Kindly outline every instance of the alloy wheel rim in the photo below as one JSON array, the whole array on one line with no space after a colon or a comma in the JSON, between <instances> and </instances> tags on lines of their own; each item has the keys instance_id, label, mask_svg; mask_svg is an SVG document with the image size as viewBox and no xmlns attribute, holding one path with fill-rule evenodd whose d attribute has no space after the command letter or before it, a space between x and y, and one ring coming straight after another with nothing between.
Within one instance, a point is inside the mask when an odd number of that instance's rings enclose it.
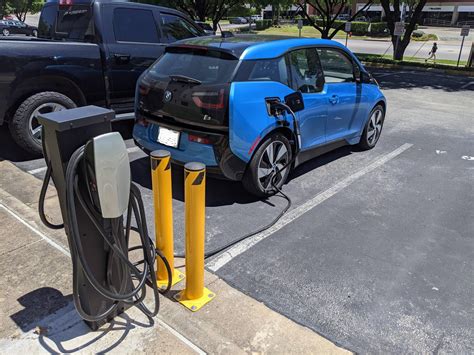
<instances>
[{"instance_id":1,"label":"alloy wheel rim","mask_svg":"<svg viewBox=\"0 0 474 355\"><path fill-rule=\"evenodd\" d=\"M382 121L382 112L381 110L377 110L372 113L372 114L369 121L367 133L367 139L368 143L372 146L375 145L375 144L380 136L381 131L383 122Z\"/></svg>"},{"instance_id":2,"label":"alloy wheel rim","mask_svg":"<svg viewBox=\"0 0 474 355\"><path fill-rule=\"evenodd\" d=\"M289 153L287 147L281 141L272 141L266 148L259 161L257 175L260 186L263 191L267 191L271 189L272 185L272 180L277 173L275 184L277 187L281 182L286 173L287 168L283 169L283 167L289 162Z\"/></svg>"},{"instance_id":3,"label":"alloy wheel rim","mask_svg":"<svg viewBox=\"0 0 474 355\"><path fill-rule=\"evenodd\" d=\"M4 36L9 36L9 32L10 33L7 29L4 29L2 32Z\"/></svg>"},{"instance_id":4,"label":"alloy wheel rim","mask_svg":"<svg viewBox=\"0 0 474 355\"><path fill-rule=\"evenodd\" d=\"M30 116L29 121L29 131L31 136L37 143L41 142L42 125L39 124L38 118L40 114L44 114L48 113L61 111L66 109L66 107L60 104L50 102L52 103L46 103L41 105L36 108Z\"/></svg>"}]
</instances>

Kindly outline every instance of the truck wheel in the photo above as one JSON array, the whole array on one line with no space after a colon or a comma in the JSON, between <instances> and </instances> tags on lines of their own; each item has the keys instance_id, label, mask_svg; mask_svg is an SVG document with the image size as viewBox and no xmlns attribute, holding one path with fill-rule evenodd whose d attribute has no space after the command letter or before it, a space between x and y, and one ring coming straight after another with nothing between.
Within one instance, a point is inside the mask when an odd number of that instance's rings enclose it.
<instances>
[{"instance_id":1,"label":"truck wheel","mask_svg":"<svg viewBox=\"0 0 474 355\"><path fill-rule=\"evenodd\" d=\"M38 155L42 154L41 130L42 126L38 123L38 116L42 114L59 111L76 107L75 103L71 99L64 95L56 92L43 92L31 96L21 103L9 124L9 127L12 137L18 145L28 152Z\"/></svg>"},{"instance_id":2,"label":"truck wheel","mask_svg":"<svg viewBox=\"0 0 474 355\"><path fill-rule=\"evenodd\" d=\"M281 172L281 170L291 159L292 153L290 144L287 138L279 132L271 135L259 146L246 170L243 181L244 188L249 192L260 197L265 197L275 194L277 191L272 184L272 180L274 177L277 170L278 172L276 178L275 184L279 189L285 183L290 171L290 166Z\"/></svg>"}]
</instances>

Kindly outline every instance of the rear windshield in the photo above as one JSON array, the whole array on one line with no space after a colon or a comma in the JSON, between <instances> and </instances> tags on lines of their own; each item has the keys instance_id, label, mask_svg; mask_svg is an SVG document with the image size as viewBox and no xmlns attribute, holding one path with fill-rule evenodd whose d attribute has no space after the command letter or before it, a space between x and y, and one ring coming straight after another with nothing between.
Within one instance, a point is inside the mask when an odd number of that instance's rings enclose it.
<instances>
[{"instance_id":1,"label":"rear windshield","mask_svg":"<svg viewBox=\"0 0 474 355\"><path fill-rule=\"evenodd\" d=\"M63 40L63 39L81 41L89 41L93 39L94 35L94 28L92 16L92 9L91 5L84 5L62 6L54 5L43 8L39 24L39 37L52 39Z\"/></svg>"},{"instance_id":2,"label":"rear windshield","mask_svg":"<svg viewBox=\"0 0 474 355\"><path fill-rule=\"evenodd\" d=\"M176 75L185 76L199 81L203 83L216 84L230 82L234 71L238 63L236 58L218 51L207 51L204 53L188 51L179 53L170 52L166 53L154 64L150 70L149 75L159 79L169 78L170 75Z\"/></svg>"}]
</instances>

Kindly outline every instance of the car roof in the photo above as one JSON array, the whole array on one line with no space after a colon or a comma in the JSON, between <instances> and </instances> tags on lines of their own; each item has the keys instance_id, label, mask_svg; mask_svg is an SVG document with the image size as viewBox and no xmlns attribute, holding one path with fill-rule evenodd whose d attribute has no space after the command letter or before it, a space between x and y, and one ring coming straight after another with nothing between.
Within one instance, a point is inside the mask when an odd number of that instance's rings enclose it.
<instances>
[{"instance_id":1,"label":"car roof","mask_svg":"<svg viewBox=\"0 0 474 355\"><path fill-rule=\"evenodd\" d=\"M315 46L327 46L336 47L344 49L343 45L335 41L329 40L310 38L303 38L267 35L236 35L231 37L214 36L196 37L183 40L171 45L171 47L179 46L205 47L227 52L239 59L244 60L267 59L279 57L289 51L300 47Z\"/></svg>"}]
</instances>

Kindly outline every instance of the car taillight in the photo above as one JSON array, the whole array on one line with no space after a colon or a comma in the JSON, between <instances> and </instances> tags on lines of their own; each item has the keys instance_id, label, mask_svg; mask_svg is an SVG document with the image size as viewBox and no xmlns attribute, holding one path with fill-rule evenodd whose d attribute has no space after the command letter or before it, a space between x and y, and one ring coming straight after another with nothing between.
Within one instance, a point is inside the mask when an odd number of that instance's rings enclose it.
<instances>
[{"instance_id":1,"label":"car taillight","mask_svg":"<svg viewBox=\"0 0 474 355\"><path fill-rule=\"evenodd\" d=\"M73 0L60 0L59 3L59 5L63 6L66 5L73 5Z\"/></svg>"},{"instance_id":2,"label":"car taillight","mask_svg":"<svg viewBox=\"0 0 474 355\"><path fill-rule=\"evenodd\" d=\"M222 90L216 91L194 92L192 97L194 102L198 107L208 109L221 109L225 108L225 102L224 104L225 98L225 93L224 89L220 89Z\"/></svg>"},{"instance_id":3,"label":"car taillight","mask_svg":"<svg viewBox=\"0 0 474 355\"><path fill-rule=\"evenodd\" d=\"M146 119L142 118L138 118L136 121L136 124L141 125L139 126L147 127L149 123L148 122Z\"/></svg>"},{"instance_id":4,"label":"car taillight","mask_svg":"<svg viewBox=\"0 0 474 355\"><path fill-rule=\"evenodd\" d=\"M192 142L200 143L201 144L210 144L212 143L210 139L205 137L189 134L188 136L188 140Z\"/></svg>"}]
</instances>

